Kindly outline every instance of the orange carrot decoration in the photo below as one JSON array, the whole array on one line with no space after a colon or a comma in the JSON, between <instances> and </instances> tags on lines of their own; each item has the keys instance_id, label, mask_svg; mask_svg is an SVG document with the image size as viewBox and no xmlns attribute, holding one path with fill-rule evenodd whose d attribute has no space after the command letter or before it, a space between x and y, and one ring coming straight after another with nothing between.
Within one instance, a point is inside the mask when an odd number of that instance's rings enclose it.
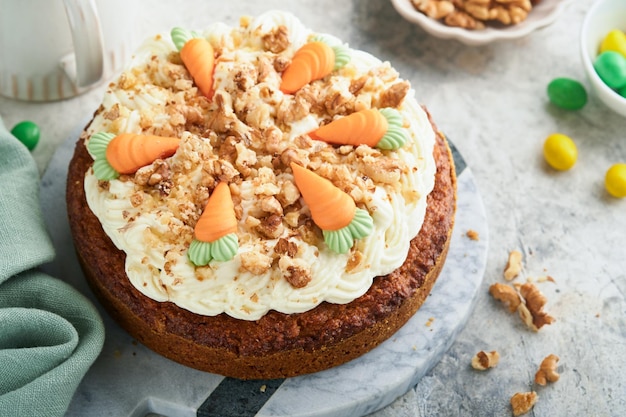
<instances>
[{"instance_id":1,"label":"orange carrot decoration","mask_svg":"<svg viewBox=\"0 0 626 417\"><path fill-rule=\"evenodd\" d=\"M125 133L115 136L110 133L100 132L91 136L87 146L89 151L94 155L94 172L99 180L107 180L116 178L121 174L132 174L142 167L150 164L157 159L169 157L175 153L181 140L177 138Z\"/></svg>"},{"instance_id":2,"label":"orange carrot decoration","mask_svg":"<svg viewBox=\"0 0 626 417\"><path fill-rule=\"evenodd\" d=\"M309 133L310 138L337 145L349 145L358 146L362 144L383 149L397 149L403 146L409 139L407 131L403 127L403 117L396 109L390 108L368 109L355 112L349 115L335 120Z\"/></svg>"},{"instance_id":3,"label":"orange carrot decoration","mask_svg":"<svg viewBox=\"0 0 626 417\"><path fill-rule=\"evenodd\" d=\"M354 201L349 195L338 188L330 181L299 165L292 162L291 166L296 184L301 193L304 200L309 207L314 222L323 230L338 230L348 225L353 219L356 206Z\"/></svg>"},{"instance_id":4,"label":"orange carrot decoration","mask_svg":"<svg viewBox=\"0 0 626 417\"><path fill-rule=\"evenodd\" d=\"M208 242L212 242L228 234L237 232L237 220L235 216L234 207L229 186L224 182L220 182L215 188L209 199L205 208L195 227L194 232L195 238L201 241Z\"/></svg>"},{"instance_id":5,"label":"orange carrot decoration","mask_svg":"<svg viewBox=\"0 0 626 417\"><path fill-rule=\"evenodd\" d=\"M325 242L330 249L338 253L347 253L353 245L355 239L360 239L372 233L373 229L373 220L367 211L357 207L352 198L346 193L336 187L330 181L299 165L291 162L291 166L296 184L305 202L309 207L313 220L322 231Z\"/></svg>"},{"instance_id":6,"label":"orange carrot decoration","mask_svg":"<svg viewBox=\"0 0 626 417\"><path fill-rule=\"evenodd\" d=\"M213 74L215 62L214 51L213 47L205 38L199 37L195 37L192 33L180 28L174 28L171 32L172 39L180 53L181 58L186 67L199 89L206 97L211 98L213 93L212 89L213 85Z\"/></svg>"},{"instance_id":7,"label":"orange carrot decoration","mask_svg":"<svg viewBox=\"0 0 626 417\"><path fill-rule=\"evenodd\" d=\"M285 93L292 94L310 82L320 79L332 72L335 65L335 51L327 43L320 41L315 41L304 44L294 55L292 61L283 73L280 90Z\"/></svg>"},{"instance_id":8,"label":"orange carrot decoration","mask_svg":"<svg viewBox=\"0 0 626 417\"><path fill-rule=\"evenodd\" d=\"M194 229L194 238L188 250L188 259L197 266L207 265L211 260L226 261L232 259L238 251L237 224L232 198L228 184L221 181L215 188L209 199L205 208Z\"/></svg>"},{"instance_id":9,"label":"orange carrot decoration","mask_svg":"<svg viewBox=\"0 0 626 417\"><path fill-rule=\"evenodd\" d=\"M387 131L388 127L387 119L376 109L367 109L352 113L348 116L337 119L332 122L317 129L309 134L314 139L323 141L329 143L341 145L354 145L365 144L373 148Z\"/></svg>"},{"instance_id":10,"label":"orange carrot decoration","mask_svg":"<svg viewBox=\"0 0 626 417\"><path fill-rule=\"evenodd\" d=\"M121 174L130 174L135 172L140 168L150 164L157 159L168 157L174 154L178 148L180 141L178 138L156 136L152 135L144 135L125 133L114 137L109 144L106 151L106 157L113 168Z\"/></svg>"}]
</instances>

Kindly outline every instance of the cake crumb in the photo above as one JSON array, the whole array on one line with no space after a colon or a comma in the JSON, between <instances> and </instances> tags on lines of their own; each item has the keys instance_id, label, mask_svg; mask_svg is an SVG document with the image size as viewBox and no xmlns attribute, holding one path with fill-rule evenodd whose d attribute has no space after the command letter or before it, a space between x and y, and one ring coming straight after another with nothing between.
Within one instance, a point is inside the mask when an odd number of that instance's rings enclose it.
<instances>
[{"instance_id":1,"label":"cake crumb","mask_svg":"<svg viewBox=\"0 0 626 417\"><path fill-rule=\"evenodd\" d=\"M261 393L265 393L267 388L268 387L264 384L262 385L261 385L260 389L259 389Z\"/></svg>"},{"instance_id":2,"label":"cake crumb","mask_svg":"<svg viewBox=\"0 0 626 417\"><path fill-rule=\"evenodd\" d=\"M535 375L535 383L544 386L549 382L555 382L559 380L560 376L556 371L559 358L557 355L551 354L544 358L540 365L538 370Z\"/></svg>"},{"instance_id":3,"label":"cake crumb","mask_svg":"<svg viewBox=\"0 0 626 417\"><path fill-rule=\"evenodd\" d=\"M518 276L522 269L522 253L516 250L514 250L509 253L509 257L504 271L504 278L508 281L512 280Z\"/></svg>"},{"instance_id":4,"label":"cake crumb","mask_svg":"<svg viewBox=\"0 0 626 417\"><path fill-rule=\"evenodd\" d=\"M511 397L510 402L512 407L513 415L518 416L528 413L534 406L538 399L536 392L532 391L533 392L517 393Z\"/></svg>"},{"instance_id":5,"label":"cake crumb","mask_svg":"<svg viewBox=\"0 0 626 417\"><path fill-rule=\"evenodd\" d=\"M426 323L425 322L426 327L430 327L433 323L435 319L434 317L430 317Z\"/></svg>"},{"instance_id":6,"label":"cake crumb","mask_svg":"<svg viewBox=\"0 0 626 417\"><path fill-rule=\"evenodd\" d=\"M476 241L480 240L479 239L479 233L476 231L472 229L470 229L466 232L466 236L470 239Z\"/></svg>"},{"instance_id":7,"label":"cake crumb","mask_svg":"<svg viewBox=\"0 0 626 417\"><path fill-rule=\"evenodd\" d=\"M482 371L495 367L498 363L500 357L497 351L486 352L481 350L472 358L471 365L474 369Z\"/></svg>"},{"instance_id":8,"label":"cake crumb","mask_svg":"<svg viewBox=\"0 0 626 417\"><path fill-rule=\"evenodd\" d=\"M541 283L549 281L549 282L556 283L556 282L552 276L548 275L544 275L537 278L537 282L539 282Z\"/></svg>"}]
</instances>

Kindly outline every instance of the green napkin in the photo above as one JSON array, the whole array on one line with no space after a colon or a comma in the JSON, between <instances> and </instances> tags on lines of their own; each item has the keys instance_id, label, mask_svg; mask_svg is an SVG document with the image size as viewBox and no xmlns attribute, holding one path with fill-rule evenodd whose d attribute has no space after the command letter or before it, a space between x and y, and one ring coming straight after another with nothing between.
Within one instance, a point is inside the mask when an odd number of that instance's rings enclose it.
<instances>
[{"instance_id":1,"label":"green napkin","mask_svg":"<svg viewBox=\"0 0 626 417\"><path fill-rule=\"evenodd\" d=\"M66 412L73 395L81 380L102 349L104 338L104 327L100 316L90 301L71 286L38 270L38 266L54 259L54 249L43 222L39 200L39 172L27 148L8 132L0 119L0 416L24 417L41 416L63 416Z\"/></svg>"}]
</instances>

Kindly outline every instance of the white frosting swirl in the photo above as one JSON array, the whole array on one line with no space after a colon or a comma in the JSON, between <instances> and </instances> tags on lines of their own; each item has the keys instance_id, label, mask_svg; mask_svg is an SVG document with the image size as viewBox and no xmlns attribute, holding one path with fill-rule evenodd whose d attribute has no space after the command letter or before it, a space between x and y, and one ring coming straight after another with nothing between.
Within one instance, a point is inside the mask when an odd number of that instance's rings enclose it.
<instances>
[{"instance_id":1,"label":"white frosting swirl","mask_svg":"<svg viewBox=\"0 0 626 417\"><path fill-rule=\"evenodd\" d=\"M200 315L216 315L224 312L239 319L256 320L272 309L285 313L297 313L309 310L322 302L348 303L365 293L376 276L385 275L398 268L405 260L411 239L420 231L426 208L426 197L433 187L436 167L432 154L435 136L427 116L410 91L398 109L404 118L411 139L403 148L385 153L401 161L404 167L397 184L378 183L363 204L374 220L374 233L356 242L352 251L346 254L333 253L323 242L313 245L285 231L280 237L297 244L298 252L294 258L272 263L273 249L278 239L259 239L249 234L244 219L256 209L254 203L263 192L274 193L289 176L285 172L276 177L246 178L240 185L242 217L239 229L239 252L231 261L213 262L208 267L196 267L188 261L186 252L192 237L192 229L184 207L176 207L176 196L188 195L202 185L201 165L189 167L189 160L201 161L212 149L208 139L186 132L182 135L181 148L169 161L173 171L178 166L186 168L186 180L176 185L167 198L161 199L149 193L143 193L140 204L134 198L139 190L133 181L121 178L101 187L90 169L85 175L85 187L88 204L117 248L126 253L126 273L134 286L145 295L157 301L169 301ZM151 62L165 62L176 50L168 35L163 35L147 40L135 55L129 70L122 77L132 78L132 86L125 89L122 81L106 92L102 105L88 130L89 135L99 131L142 133L145 129L144 119L149 116L151 129L172 122L164 111L168 102L182 100L182 93L173 86L167 65L152 67ZM252 65L264 51L261 37L281 25L287 27L290 45L283 53L290 57L312 34L290 13L270 12L251 21L246 27L231 28L219 23L200 33L221 51L215 70L214 89L230 93L237 88L233 75L233 66ZM351 50L352 59L347 69L332 75L332 88L347 92L351 78L388 65L364 52ZM275 75L263 81L270 89L257 110L272 120L284 96L277 88L280 77ZM291 141L317 127L320 122L319 117L311 113L289 124L290 130L285 140ZM295 287L281 276L290 264L310 271L311 281L301 289ZM271 264L262 272L252 272L243 265L244 260L256 257ZM386 81L372 77L367 81L372 97L386 87ZM144 74L131 68L150 68ZM225 106L239 106L238 102L228 101ZM114 108L118 118L107 117Z\"/></svg>"}]
</instances>

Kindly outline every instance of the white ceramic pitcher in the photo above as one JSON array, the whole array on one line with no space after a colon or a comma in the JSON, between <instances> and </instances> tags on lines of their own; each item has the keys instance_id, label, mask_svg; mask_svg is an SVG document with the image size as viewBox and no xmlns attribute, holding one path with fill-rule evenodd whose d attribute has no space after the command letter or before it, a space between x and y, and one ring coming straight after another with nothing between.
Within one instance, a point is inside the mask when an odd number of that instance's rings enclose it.
<instances>
[{"instance_id":1,"label":"white ceramic pitcher","mask_svg":"<svg viewBox=\"0 0 626 417\"><path fill-rule=\"evenodd\" d=\"M129 57L135 36L137 0L0 0L0 94L7 97L30 101L51 101L74 97L111 76L122 67Z\"/></svg>"}]
</instances>

